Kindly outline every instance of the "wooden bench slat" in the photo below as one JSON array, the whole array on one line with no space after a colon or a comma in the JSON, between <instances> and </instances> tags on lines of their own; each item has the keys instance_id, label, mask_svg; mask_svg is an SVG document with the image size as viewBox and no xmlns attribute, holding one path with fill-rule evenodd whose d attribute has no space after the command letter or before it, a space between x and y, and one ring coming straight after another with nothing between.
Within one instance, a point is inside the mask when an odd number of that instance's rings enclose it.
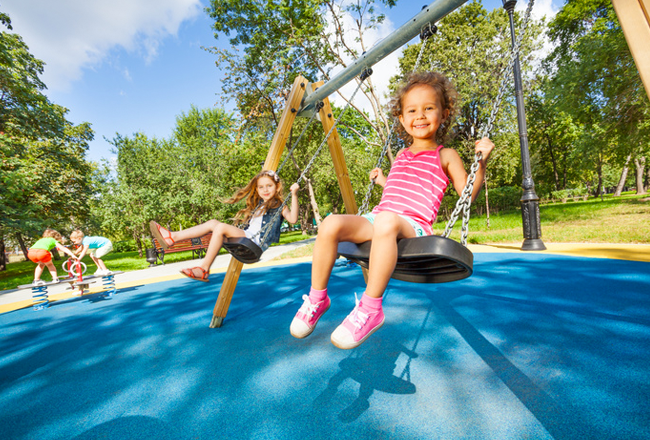
<instances>
[{"instance_id":1,"label":"wooden bench slat","mask_svg":"<svg viewBox=\"0 0 650 440\"><path fill-rule=\"evenodd\" d=\"M210 233L199 238L182 240L176 242L171 246L166 249L163 249L159 242L154 238L152 238L153 249L155 250L157 259L159 259L163 265L164 263L164 254L186 251L192 251L197 258L203 257L211 239L212 233Z\"/></svg>"}]
</instances>

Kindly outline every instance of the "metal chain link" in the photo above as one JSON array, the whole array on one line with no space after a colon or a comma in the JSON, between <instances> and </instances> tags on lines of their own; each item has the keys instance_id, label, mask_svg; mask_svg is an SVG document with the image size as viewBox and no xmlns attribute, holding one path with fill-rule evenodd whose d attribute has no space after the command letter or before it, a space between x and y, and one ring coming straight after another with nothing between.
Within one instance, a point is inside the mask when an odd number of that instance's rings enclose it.
<instances>
[{"instance_id":1,"label":"metal chain link","mask_svg":"<svg viewBox=\"0 0 650 440\"><path fill-rule=\"evenodd\" d=\"M390 130L377 162L373 169L381 167L383 160L387 153L390 146L395 129L399 120L394 119ZM361 207L358 211L357 215L361 215L367 212L369 207L369 203L375 183L372 179L369 184L363 201ZM429 40L429 38L435 31L430 28L432 24L428 23L430 33L426 34L426 36L423 40L421 47L412 72L416 72L421 62L426 45Z\"/></svg>"},{"instance_id":2,"label":"metal chain link","mask_svg":"<svg viewBox=\"0 0 650 440\"><path fill-rule=\"evenodd\" d=\"M464 247L467 242L469 220L470 214L471 200L476 174L478 170L482 154L478 152L475 156L466 185L452 213L442 236L448 238L462 210L463 216L461 231L461 243ZM503 97L507 86L512 75L514 62L519 54L523 40L523 37L527 28L534 2L534 0L530 0L522 24L519 35L511 49L509 60L505 68L497 96L493 104L491 112L487 122L481 133L479 140L487 136L491 131Z\"/></svg>"},{"instance_id":3,"label":"metal chain link","mask_svg":"<svg viewBox=\"0 0 650 440\"><path fill-rule=\"evenodd\" d=\"M275 172L279 175L279 174L288 160L295 149L299 144L303 136L320 110L323 106L322 100L316 106L309 120L296 140L290 149L287 155L282 163Z\"/></svg>"}]
</instances>

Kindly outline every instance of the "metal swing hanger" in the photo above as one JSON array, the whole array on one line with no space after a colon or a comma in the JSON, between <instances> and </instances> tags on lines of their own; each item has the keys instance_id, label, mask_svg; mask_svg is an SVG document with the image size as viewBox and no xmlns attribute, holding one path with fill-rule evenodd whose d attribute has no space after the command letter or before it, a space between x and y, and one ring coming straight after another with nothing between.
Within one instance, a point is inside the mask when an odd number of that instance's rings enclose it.
<instances>
[{"instance_id":1,"label":"metal swing hanger","mask_svg":"<svg viewBox=\"0 0 650 440\"><path fill-rule=\"evenodd\" d=\"M264 228L264 234L260 240L260 244L255 243L254 239L260 236L262 229L255 234L252 238L242 237L228 238L224 240L222 246L236 259L243 263L250 264L259 261L263 252L267 248L266 241L272 227L278 220L291 195L291 193L285 197L284 201ZM361 89L364 80L368 78L372 73L372 69L368 67L361 73L359 84L330 129L295 183L300 183L304 178L312 166L330 137L339 122L346 112L357 93ZM321 107L316 106L319 109L314 112L315 116Z\"/></svg>"}]
</instances>

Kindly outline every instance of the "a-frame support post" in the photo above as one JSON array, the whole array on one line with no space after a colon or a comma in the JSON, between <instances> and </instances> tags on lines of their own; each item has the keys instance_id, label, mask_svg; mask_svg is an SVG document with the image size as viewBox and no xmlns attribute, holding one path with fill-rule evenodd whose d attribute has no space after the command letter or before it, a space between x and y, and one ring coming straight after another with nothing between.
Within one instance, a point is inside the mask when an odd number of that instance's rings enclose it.
<instances>
[{"instance_id":1,"label":"a-frame support post","mask_svg":"<svg viewBox=\"0 0 650 440\"><path fill-rule=\"evenodd\" d=\"M264 164L263 169L276 170L296 116L306 90L308 82L304 77L298 76L294 82L285 107ZM213 311L213 315L210 328L215 328L221 326L225 318L241 272L243 265L244 264L233 258L230 262Z\"/></svg>"},{"instance_id":2,"label":"a-frame support post","mask_svg":"<svg viewBox=\"0 0 650 440\"><path fill-rule=\"evenodd\" d=\"M621 26L629 48L638 70L647 95L650 99L650 0L612 0L613 5Z\"/></svg>"},{"instance_id":3,"label":"a-frame support post","mask_svg":"<svg viewBox=\"0 0 650 440\"><path fill-rule=\"evenodd\" d=\"M348 170L343 153L341 142L336 128L334 128L328 140L328 145L335 169L347 214L356 214L358 209L350 179ZM319 112L320 119L324 130L327 135L334 125L335 119L328 98L323 98L323 106ZM311 85L313 90L323 85L322 81Z\"/></svg>"}]
</instances>

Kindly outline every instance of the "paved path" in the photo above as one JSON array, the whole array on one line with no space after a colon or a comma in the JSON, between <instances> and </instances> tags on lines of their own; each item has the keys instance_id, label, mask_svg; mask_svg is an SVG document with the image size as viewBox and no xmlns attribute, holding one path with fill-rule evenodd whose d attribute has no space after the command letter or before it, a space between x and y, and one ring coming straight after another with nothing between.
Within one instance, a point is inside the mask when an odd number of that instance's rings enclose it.
<instances>
[{"instance_id":1,"label":"paved path","mask_svg":"<svg viewBox=\"0 0 650 440\"><path fill-rule=\"evenodd\" d=\"M520 253L524 254L537 253L597 258L604 258L646 262L650 262L650 245L644 244L571 243L546 243L547 251L520 251L520 242L511 244L487 245L468 245L469 249L474 253ZM168 281L184 277L179 273L182 268L197 266L200 259L196 259L156 266L140 270L123 273L115 276L116 285L118 289L157 282ZM267 249L258 263L244 266L244 270L278 264L291 264L302 261L308 261L310 257L300 259L282 260L273 260L286 253L315 241L315 237L305 240L284 245L276 246ZM0 291L0 313L32 306L32 293L30 288ZM70 298L74 296L67 282L49 287L48 293L51 301ZM229 253L218 256L212 266L211 273L217 273L224 272L228 266L231 259ZM91 284L89 293L96 293L102 290L100 278L95 283Z\"/></svg>"},{"instance_id":2,"label":"paved path","mask_svg":"<svg viewBox=\"0 0 650 440\"><path fill-rule=\"evenodd\" d=\"M197 266L201 259L196 259L150 267L141 270L131 271L115 275L115 282L118 289L132 286L136 284L146 284L154 282L167 281L184 277L179 272L184 268ZM32 302L32 293L30 288L0 291L0 313L4 313L9 311L31 306ZM315 237L302 241L271 247L265 251L259 262L252 265L245 265L244 268L259 267L266 265L272 260L290 251L314 242ZM67 283L61 283L48 287L48 295L51 300L67 299L74 296ZM212 266L211 273L217 273L225 271L229 264L232 257L228 254L218 255ZM90 287L90 293L101 291L101 278L98 278Z\"/></svg>"}]
</instances>

